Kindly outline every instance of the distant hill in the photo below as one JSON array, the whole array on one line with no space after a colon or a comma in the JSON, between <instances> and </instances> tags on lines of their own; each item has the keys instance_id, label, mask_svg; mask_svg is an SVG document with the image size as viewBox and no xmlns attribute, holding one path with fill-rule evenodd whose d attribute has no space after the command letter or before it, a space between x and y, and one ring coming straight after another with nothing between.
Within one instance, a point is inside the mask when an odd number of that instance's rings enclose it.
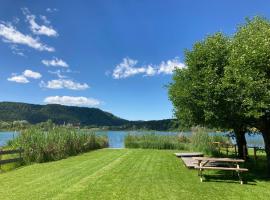
<instances>
[{"instance_id":1,"label":"distant hill","mask_svg":"<svg viewBox=\"0 0 270 200\"><path fill-rule=\"evenodd\" d=\"M50 119L57 124L61 124L68 123L85 125L108 126L118 126L129 123L129 121L117 117L110 113L101 110L96 108L79 107L71 106L65 106L56 104L40 105L22 103L8 102L0 102L0 121L6 121L27 120L29 123L34 124L46 121Z\"/></svg>"},{"instance_id":2,"label":"distant hill","mask_svg":"<svg viewBox=\"0 0 270 200\"><path fill-rule=\"evenodd\" d=\"M0 102L0 121L12 122L13 121L25 120L32 124L35 124L49 120L51 120L57 124L74 124L84 126L99 126L118 127L124 129L141 129L162 130L166 130L174 128L175 124L173 120L169 119L165 120L149 121L130 121L123 119L119 118L112 114L101 110L97 108L78 107L72 106L65 106L56 104L40 105L12 102Z\"/></svg>"}]
</instances>

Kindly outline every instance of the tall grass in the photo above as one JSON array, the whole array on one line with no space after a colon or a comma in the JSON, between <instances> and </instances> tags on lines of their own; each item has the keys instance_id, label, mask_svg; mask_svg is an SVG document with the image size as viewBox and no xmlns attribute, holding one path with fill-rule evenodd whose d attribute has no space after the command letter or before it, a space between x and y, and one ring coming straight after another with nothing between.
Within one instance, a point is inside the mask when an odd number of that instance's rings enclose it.
<instances>
[{"instance_id":1,"label":"tall grass","mask_svg":"<svg viewBox=\"0 0 270 200\"><path fill-rule=\"evenodd\" d=\"M35 162L45 162L58 160L84 152L91 150L107 147L108 143L107 137L103 136L97 136L93 133L89 133L70 128L56 127L46 130L40 128L34 127L24 131L16 138L10 142L10 145L17 147L21 147L24 149L23 158L26 163Z\"/></svg>"},{"instance_id":2,"label":"tall grass","mask_svg":"<svg viewBox=\"0 0 270 200\"><path fill-rule=\"evenodd\" d=\"M198 128L192 131L191 139L191 149L197 151L201 151L208 155L217 156L221 153L220 152L215 143L213 142L219 142L222 144L228 143L230 142L228 138L222 135L211 135L203 128Z\"/></svg>"},{"instance_id":3,"label":"tall grass","mask_svg":"<svg viewBox=\"0 0 270 200\"><path fill-rule=\"evenodd\" d=\"M177 149L181 150L185 149L186 144L185 143L180 141L182 138L183 137L179 138L178 136L166 135L168 136L162 135L152 134L134 135L130 134L125 137L125 147L130 148L134 148L153 149Z\"/></svg>"}]
</instances>

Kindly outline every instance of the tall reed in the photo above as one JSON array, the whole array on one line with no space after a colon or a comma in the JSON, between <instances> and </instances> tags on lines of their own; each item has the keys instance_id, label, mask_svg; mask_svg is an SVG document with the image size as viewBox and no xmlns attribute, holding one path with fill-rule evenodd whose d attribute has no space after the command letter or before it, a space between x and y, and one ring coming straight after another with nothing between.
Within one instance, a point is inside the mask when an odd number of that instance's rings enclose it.
<instances>
[{"instance_id":1,"label":"tall reed","mask_svg":"<svg viewBox=\"0 0 270 200\"><path fill-rule=\"evenodd\" d=\"M103 136L97 136L93 133L84 132L71 128L55 127L51 129L45 130L40 128L34 127L24 131L16 138L10 143L14 146L21 147L24 149L23 158L26 163L35 162L45 162L59 160L66 157L76 155L80 153L95 149L103 148L108 146L108 141L107 137Z\"/></svg>"},{"instance_id":2,"label":"tall reed","mask_svg":"<svg viewBox=\"0 0 270 200\"><path fill-rule=\"evenodd\" d=\"M192 131L191 142L191 149L195 151L201 151L208 155L218 156L220 153L214 142L227 143L229 142L229 138L222 135L212 135L207 132L206 129L202 128L197 128L197 129Z\"/></svg>"},{"instance_id":3,"label":"tall reed","mask_svg":"<svg viewBox=\"0 0 270 200\"><path fill-rule=\"evenodd\" d=\"M135 135L130 134L125 137L125 147L130 148L134 148L153 149L184 149L186 144L179 141L179 137L178 136L166 135L151 134Z\"/></svg>"}]
</instances>

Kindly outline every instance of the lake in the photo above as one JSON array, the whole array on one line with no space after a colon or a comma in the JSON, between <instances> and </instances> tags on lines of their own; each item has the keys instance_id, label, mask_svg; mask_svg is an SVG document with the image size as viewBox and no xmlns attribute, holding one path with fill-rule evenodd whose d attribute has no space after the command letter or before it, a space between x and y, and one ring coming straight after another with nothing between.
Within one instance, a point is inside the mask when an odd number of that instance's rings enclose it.
<instances>
[{"instance_id":1,"label":"lake","mask_svg":"<svg viewBox=\"0 0 270 200\"><path fill-rule=\"evenodd\" d=\"M8 141L12 139L17 136L18 133L14 132L0 132L0 147L6 145Z\"/></svg>"},{"instance_id":2,"label":"lake","mask_svg":"<svg viewBox=\"0 0 270 200\"><path fill-rule=\"evenodd\" d=\"M108 137L109 143L109 147L112 148L124 148L124 139L127 134L149 134L153 133L161 135L176 135L180 133L178 132L169 132L151 131L101 131L96 133L102 135L107 135ZM250 135L246 134L246 138L247 140L248 146L251 146L264 147L264 144L262 136L258 134L254 135ZM0 146L2 146L6 145L8 141L17 136L18 133L14 132L0 132ZM184 132L183 134L187 136L190 136L191 132ZM232 139L232 142L235 143L235 139ZM218 134L219 133L214 133L216 134ZM209 133L212 134L214 134L213 133Z\"/></svg>"}]
</instances>

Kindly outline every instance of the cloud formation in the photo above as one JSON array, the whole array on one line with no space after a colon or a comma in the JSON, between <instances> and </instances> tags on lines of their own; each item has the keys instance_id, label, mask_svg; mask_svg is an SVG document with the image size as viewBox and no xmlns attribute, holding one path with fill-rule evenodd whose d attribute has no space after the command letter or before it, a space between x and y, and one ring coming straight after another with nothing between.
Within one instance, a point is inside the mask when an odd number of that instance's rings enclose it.
<instances>
[{"instance_id":1,"label":"cloud formation","mask_svg":"<svg viewBox=\"0 0 270 200\"><path fill-rule=\"evenodd\" d=\"M29 83L30 81L29 82L28 78L35 79L39 79L43 76L40 73L32 71L27 69L28 70L26 70L20 75L15 74L15 73L11 75L11 77L6 80L19 83Z\"/></svg>"},{"instance_id":2,"label":"cloud formation","mask_svg":"<svg viewBox=\"0 0 270 200\"><path fill-rule=\"evenodd\" d=\"M33 48L40 51L45 51L52 52L56 50L52 47L47 46L47 45L40 42L38 38L34 38L29 35L24 34L15 29L16 28L9 24L0 23L0 35L2 38L4 42L8 42L9 43L25 45L29 47Z\"/></svg>"},{"instance_id":3,"label":"cloud formation","mask_svg":"<svg viewBox=\"0 0 270 200\"><path fill-rule=\"evenodd\" d=\"M184 64L180 62L178 57L175 57L175 58L171 60L163 61L158 65L152 65L152 64L144 66L138 67L136 67L136 66L138 62L139 61L128 58L124 58L122 62L116 66L116 67L113 71L112 75L114 79L121 79L125 78L139 74L143 74L145 76L151 76L159 74L172 74L175 69L180 68L184 68L185 66Z\"/></svg>"},{"instance_id":4,"label":"cloud formation","mask_svg":"<svg viewBox=\"0 0 270 200\"><path fill-rule=\"evenodd\" d=\"M39 79L43 76L40 74L40 73L32 71L33 70L26 70L23 72L23 76L28 78Z\"/></svg>"},{"instance_id":5,"label":"cloud formation","mask_svg":"<svg viewBox=\"0 0 270 200\"><path fill-rule=\"evenodd\" d=\"M63 96L49 96L44 99L44 102L48 104L57 104L73 106L90 106L95 107L100 105L100 101L96 99L92 98L83 97Z\"/></svg>"},{"instance_id":6,"label":"cloud formation","mask_svg":"<svg viewBox=\"0 0 270 200\"><path fill-rule=\"evenodd\" d=\"M50 89L62 89L79 90L84 90L89 88L88 84L84 83L78 83L71 80L65 79L59 79L55 80L52 80L47 82L47 83L43 81L40 83L40 87L44 87Z\"/></svg>"},{"instance_id":7,"label":"cloud formation","mask_svg":"<svg viewBox=\"0 0 270 200\"><path fill-rule=\"evenodd\" d=\"M27 9L29 8L22 8L22 11L23 13L26 17L27 22L30 24L30 27L29 27L32 32L33 33L37 35L45 35L49 37L54 36L52 37L57 37L58 35L57 31L51 26L42 25L39 25L36 21L36 16L30 13L31 12ZM41 19L48 25L49 23L49 22L46 17L47 16L41 16Z\"/></svg>"},{"instance_id":8,"label":"cloud formation","mask_svg":"<svg viewBox=\"0 0 270 200\"><path fill-rule=\"evenodd\" d=\"M63 79L68 77L64 75L63 76L60 70L55 70L57 71L48 71L49 73L54 74L60 79Z\"/></svg>"},{"instance_id":9,"label":"cloud formation","mask_svg":"<svg viewBox=\"0 0 270 200\"><path fill-rule=\"evenodd\" d=\"M12 82L21 83L26 84L24 83L29 83L29 81L25 76L21 75L16 75L14 74L9 78L7 80Z\"/></svg>"},{"instance_id":10,"label":"cloud formation","mask_svg":"<svg viewBox=\"0 0 270 200\"><path fill-rule=\"evenodd\" d=\"M60 67L67 67L69 66L64 60L56 58L51 59L53 60L44 60L40 61L45 65L47 66Z\"/></svg>"}]
</instances>

